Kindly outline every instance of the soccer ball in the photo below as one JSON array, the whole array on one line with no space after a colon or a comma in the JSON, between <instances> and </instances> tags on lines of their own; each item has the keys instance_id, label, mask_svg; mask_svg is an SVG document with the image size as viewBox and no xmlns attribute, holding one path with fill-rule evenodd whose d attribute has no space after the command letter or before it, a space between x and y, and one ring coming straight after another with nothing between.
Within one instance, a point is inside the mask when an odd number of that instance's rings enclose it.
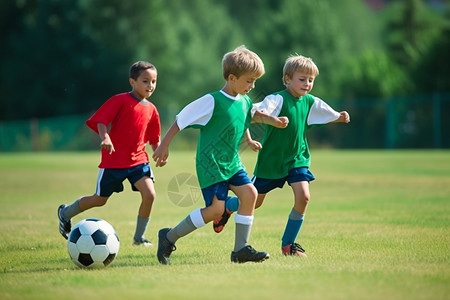
<instances>
[{"instance_id":1,"label":"soccer ball","mask_svg":"<svg viewBox=\"0 0 450 300\"><path fill-rule=\"evenodd\" d=\"M113 261L119 250L120 243L117 235L113 227L109 223L104 220L96 218L89 218L79 221L73 228L70 233L68 240L68 248L69 254L73 262L78 266L84 268L100 268L108 265Z\"/></svg>"}]
</instances>

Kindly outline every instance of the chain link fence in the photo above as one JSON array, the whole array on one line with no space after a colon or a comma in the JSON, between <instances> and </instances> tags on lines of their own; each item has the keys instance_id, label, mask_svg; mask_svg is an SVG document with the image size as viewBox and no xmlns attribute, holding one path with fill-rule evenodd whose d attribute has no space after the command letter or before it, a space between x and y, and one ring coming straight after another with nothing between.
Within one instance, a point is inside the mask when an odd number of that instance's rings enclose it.
<instances>
[{"instance_id":1,"label":"chain link fence","mask_svg":"<svg viewBox=\"0 0 450 300\"><path fill-rule=\"evenodd\" d=\"M429 94L405 97L394 97L387 99L361 99L326 101L337 111L347 110L351 117L351 124L333 124L315 128L308 133L308 142L315 147L350 148L354 149L363 148L450 148L450 94ZM29 151L64 151L97 150L99 146L99 137L84 124L91 114L83 114L50 118L0 122L0 152ZM188 130L175 139L173 148L195 148L197 131ZM252 135L256 140L262 138L263 130L262 125L254 123L251 127ZM162 119L163 125L162 135L175 117L171 117L170 121ZM161 111L161 117L169 114Z\"/></svg>"}]
</instances>

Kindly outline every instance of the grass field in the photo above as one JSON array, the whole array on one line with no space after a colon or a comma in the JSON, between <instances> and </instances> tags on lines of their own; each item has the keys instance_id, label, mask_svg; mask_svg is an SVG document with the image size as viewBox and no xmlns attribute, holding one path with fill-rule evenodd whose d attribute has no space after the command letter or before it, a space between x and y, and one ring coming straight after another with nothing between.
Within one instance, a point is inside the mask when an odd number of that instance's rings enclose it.
<instances>
[{"instance_id":1,"label":"grass field","mask_svg":"<svg viewBox=\"0 0 450 300\"><path fill-rule=\"evenodd\" d=\"M131 191L127 183L123 193L113 195L106 206L85 212L73 219L73 224L87 217L103 218L115 227L121 242L119 254L109 267L98 270L80 270L69 259L65 240L59 235L56 211L60 203L71 203L79 196L92 193L96 182L99 153L62 153L0 154L0 299L124 299L261 299L450 299L450 151L342 151L314 150L311 170L318 179L311 184L312 199L299 240L310 258L283 257L280 252L280 240L292 202L290 187L286 186L269 194L264 205L256 211L250 242L256 249L269 251L270 260L260 264L231 264L230 258L234 237L234 222L230 222L221 234L214 234L211 223L179 241L170 266L160 266L156 257L157 231L163 227L174 226L193 209L203 206L202 200L188 206L175 205L168 197L169 181L179 173L195 174L193 152L172 152L167 167L154 169L157 177L157 197L147 235L156 245L150 248L133 247L131 243L140 195ZM248 171L252 172L256 156L250 152L243 152L242 157Z\"/></svg>"}]
</instances>

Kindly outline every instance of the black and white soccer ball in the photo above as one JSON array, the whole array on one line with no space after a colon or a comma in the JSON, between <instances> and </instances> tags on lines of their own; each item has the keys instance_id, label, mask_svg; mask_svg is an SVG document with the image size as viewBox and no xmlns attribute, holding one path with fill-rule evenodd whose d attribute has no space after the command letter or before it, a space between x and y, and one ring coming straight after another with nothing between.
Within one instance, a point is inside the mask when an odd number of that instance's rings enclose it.
<instances>
[{"instance_id":1,"label":"black and white soccer ball","mask_svg":"<svg viewBox=\"0 0 450 300\"><path fill-rule=\"evenodd\" d=\"M89 218L80 221L71 230L68 240L68 251L73 262L78 266L84 268L100 268L109 265L114 259L118 253L120 245L119 239L113 227L109 223L104 220L96 218Z\"/></svg>"}]
</instances>

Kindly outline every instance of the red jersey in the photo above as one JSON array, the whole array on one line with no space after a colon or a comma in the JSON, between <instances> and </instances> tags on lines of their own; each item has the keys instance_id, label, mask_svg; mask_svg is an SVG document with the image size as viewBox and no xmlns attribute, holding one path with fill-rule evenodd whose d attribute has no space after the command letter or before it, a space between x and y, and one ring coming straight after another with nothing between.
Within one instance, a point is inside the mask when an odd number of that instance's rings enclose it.
<instances>
[{"instance_id":1,"label":"red jersey","mask_svg":"<svg viewBox=\"0 0 450 300\"><path fill-rule=\"evenodd\" d=\"M148 163L149 159L145 149L147 142L151 144L158 144L160 137L160 121L158 112L155 106L150 102L146 100L140 101L132 96L130 93L122 93L112 97L101 106L86 122L87 126L98 134L97 124L101 123L107 126L111 124L109 135L114 147L115 152L110 153L102 148L102 159L99 168L129 168L144 163Z\"/></svg>"}]
</instances>

